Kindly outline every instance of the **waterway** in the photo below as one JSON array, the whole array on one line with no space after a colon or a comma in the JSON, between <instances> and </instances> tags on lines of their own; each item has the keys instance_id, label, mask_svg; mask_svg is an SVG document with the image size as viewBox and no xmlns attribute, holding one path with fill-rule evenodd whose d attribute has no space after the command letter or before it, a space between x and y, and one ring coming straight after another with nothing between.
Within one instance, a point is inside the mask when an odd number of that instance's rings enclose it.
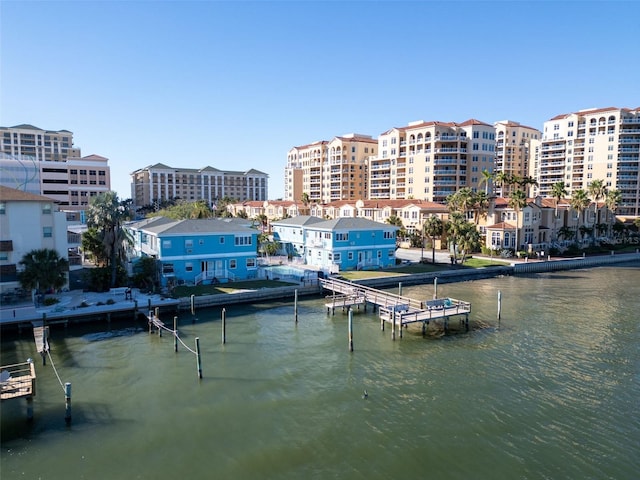
<instances>
[{"instance_id":1,"label":"waterway","mask_svg":"<svg viewBox=\"0 0 640 480\"><path fill-rule=\"evenodd\" d=\"M409 334L392 342L390 328L382 332L375 313L358 311L354 315L354 352L349 352L346 314L327 315L322 298L300 299L296 326L292 302L227 307L226 345L221 343L221 309L197 311L195 324L190 313L180 315L180 333L189 347L201 338L203 380L198 380L195 356L181 346L175 354L171 336L149 335L145 325L119 324L52 330L52 358L63 382L72 382L72 426L64 424L64 392L49 363L43 367L31 338L2 338L1 364L35 358L38 378L33 423L26 423L24 400L2 403L1 479L171 479L175 478L266 479L637 479L640 469L640 264L439 285L438 294L471 301L473 331L448 336ZM433 285L403 287L403 294L416 298L432 298ZM497 291L502 295L501 320L497 319Z\"/></svg>"}]
</instances>

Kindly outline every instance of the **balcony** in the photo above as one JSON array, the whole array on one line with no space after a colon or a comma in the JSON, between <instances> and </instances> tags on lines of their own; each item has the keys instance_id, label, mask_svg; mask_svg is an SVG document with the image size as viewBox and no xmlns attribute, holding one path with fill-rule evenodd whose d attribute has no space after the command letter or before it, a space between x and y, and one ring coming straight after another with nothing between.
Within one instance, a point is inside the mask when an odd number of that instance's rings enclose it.
<instances>
[{"instance_id":1,"label":"balcony","mask_svg":"<svg viewBox=\"0 0 640 480\"><path fill-rule=\"evenodd\" d=\"M621 117L620 119L620 123L623 124L640 124L640 117Z\"/></svg>"}]
</instances>

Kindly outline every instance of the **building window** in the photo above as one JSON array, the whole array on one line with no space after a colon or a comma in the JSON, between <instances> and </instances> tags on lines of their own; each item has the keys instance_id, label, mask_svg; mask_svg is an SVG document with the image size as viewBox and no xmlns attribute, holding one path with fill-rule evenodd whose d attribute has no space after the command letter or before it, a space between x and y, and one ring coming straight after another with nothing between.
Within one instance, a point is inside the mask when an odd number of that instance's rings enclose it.
<instances>
[{"instance_id":1,"label":"building window","mask_svg":"<svg viewBox=\"0 0 640 480\"><path fill-rule=\"evenodd\" d=\"M336 241L347 241L349 240L349 236L348 233L336 233Z\"/></svg>"},{"instance_id":2,"label":"building window","mask_svg":"<svg viewBox=\"0 0 640 480\"><path fill-rule=\"evenodd\" d=\"M172 245L171 240L163 240L162 243L162 248L164 249L168 249L172 247Z\"/></svg>"},{"instance_id":3,"label":"building window","mask_svg":"<svg viewBox=\"0 0 640 480\"><path fill-rule=\"evenodd\" d=\"M193 240L191 239L186 239L185 242L185 248L192 248L193 246Z\"/></svg>"},{"instance_id":4,"label":"building window","mask_svg":"<svg viewBox=\"0 0 640 480\"><path fill-rule=\"evenodd\" d=\"M352 261L354 259L354 255L352 251L348 252L348 260Z\"/></svg>"},{"instance_id":5,"label":"building window","mask_svg":"<svg viewBox=\"0 0 640 480\"><path fill-rule=\"evenodd\" d=\"M45 214L51 214L52 212L51 207L52 209L51 204L43 204L42 209L42 213Z\"/></svg>"},{"instance_id":6,"label":"building window","mask_svg":"<svg viewBox=\"0 0 640 480\"><path fill-rule=\"evenodd\" d=\"M7 261L8 259L8 252L0 252L0 261Z\"/></svg>"},{"instance_id":7,"label":"building window","mask_svg":"<svg viewBox=\"0 0 640 480\"><path fill-rule=\"evenodd\" d=\"M225 243L225 239L224 237L220 237L220 242L218 243L223 244Z\"/></svg>"},{"instance_id":8,"label":"building window","mask_svg":"<svg viewBox=\"0 0 640 480\"><path fill-rule=\"evenodd\" d=\"M337 261L341 261L341 253L335 253L334 256L334 260Z\"/></svg>"},{"instance_id":9,"label":"building window","mask_svg":"<svg viewBox=\"0 0 640 480\"><path fill-rule=\"evenodd\" d=\"M43 237L46 238L51 238L53 235L53 231L52 227L48 226L44 227L43 228Z\"/></svg>"},{"instance_id":10,"label":"building window","mask_svg":"<svg viewBox=\"0 0 640 480\"><path fill-rule=\"evenodd\" d=\"M237 261L235 259L231 259L229 262L229 268L232 269L236 269L237 265Z\"/></svg>"},{"instance_id":11,"label":"building window","mask_svg":"<svg viewBox=\"0 0 640 480\"><path fill-rule=\"evenodd\" d=\"M188 272L192 272L193 270L193 264L191 263L185 263L185 271Z\"/></svg>"},{"instance_id":12,"label":"building window","mask_svg":"<svg viewBox=\"0 0 640 480\"><path fill-rule=\"evenodd\" d=\"M0 214L5 214L6 212L6 203L4 202L0 202Z\"/></svg>"},{"instance_id":13,"label":"building window","mask_svg":"<svg viewBox=\"0 0 640 480\"><path fill-rule=\"evenodd\" d=\"M247 258L246 261L246 267L249 268L255 268L256 266L256 259L254 258Z\"/></svg>"},{"instance_id":14,"label":"building window","mask_svg":"<svg viewBox=\"0 0 640 480\"><path fill-rule=\"evenodd\" d=\"M174 273L174 264L172 263L164 263L162 267L162 273L165 274L169 274Z\"/></svg>"}]
</instances>

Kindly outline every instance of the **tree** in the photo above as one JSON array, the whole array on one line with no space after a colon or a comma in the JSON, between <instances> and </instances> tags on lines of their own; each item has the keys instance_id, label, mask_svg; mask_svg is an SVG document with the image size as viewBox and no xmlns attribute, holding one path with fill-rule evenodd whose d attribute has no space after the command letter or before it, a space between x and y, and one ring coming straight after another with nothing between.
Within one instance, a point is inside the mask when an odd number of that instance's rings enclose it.
<instances>
[{"instance_id":1,"label":"tree","mask_svg":"<svg viewBox=\"0 0 640 480\"><path fill-rule=\"evenodd\" d=\"M600 223L598 218L598 200L606 197L607 188L603 180L596 179L591 182L588 186L587 192L589 196L593 199L594 205L594 226L596 223Z\"/></svg>"},{"instance_id":2,"label":"tree","mask_svg":"<svg viewBox=\"0 0 640 480\"><path fill-rule=\"evenodd\" d=\"M519 223L519 212L527 205L526 195L524 191L518 188L512 191L508 201L508 205L515 210L516 214L516 250L519 250L520 246L519 239L519 232L520 228Z\"/></svg>"},{"instance_id":3,"label":"tree","mask_svg":"<svg viewBox=\"0 0 640 480\"><path fill-rule=\"evenodd\" d=\"M571 228L567 226L562 226L558 231L558 238L564 238L567 240L571 240L575 236L575 232Z\"/></svg>"},{"instance_id":4,"label":"tree","mask_svg":"<svg viewBox=\"0 0 640 480\"><path fill-rule=\"evenodd\" d=\"M614 189L610 190L607 190L605 197L605 204L607 208L612 214L611 216L607 215L607 218L610 232L609 235L611 235L612 231L612 227L615 222L615 211L621 201L621 191Z\"/></svg>"},{"instance_id":5,"label":"tree","mask_svg":"<svg viewBox=\"0 0 640 480\"><path fill-rule=\"evenodd\" d=\"M459 247L462 252L462 256L461 263L464 264L468 253L478 250L480 243L480 234L474 225L466 221L462 226L457 239Z\"/></svg>"},{"instance_id":6,"label":"tree","mask_svg":"<svg viewBox=\"0 0 640 480\"><path fill-rule=\"evenodd\" d=\"M22 258L19 263L22 267L22 271L18 273L18 279L22 287L26 290L46 291L52 289L58 289L65 285L67 281L67 275L69 264L65 258L60 257L56 250L44 248L32 250L25 254Z\"/></svg>"},{"instance_id":7,"label":"tree","mask_svg":"<svg viewBox=\"0 0 640 480\"><path fill-rule=\"evenodd\" d=\"M399 228L397 232L397 237L400 237L404 238L406 235L406 230L405 230L403 222L401 218L395 215L391 215L386 219L386 223L392 225L399 227Z\"/></svg>"},{"instance_id":8,"label":"tree","mask_svg":"<svg viewBox=\"0 0 640 480\"><path fill-rule=\"evenodd\" d=\"M566 186L563 180L552 184L551 194L555 201L555 213L554 228L558 227L557 226L558 212L558 205L560 200L566 197L567 193Z\"/></svg>"},{"instance_id":9,"label":"tree","mask_svg":"<svg viewBox=\"0 0 640 480\"><path fill-rule=\"evenodd\" d=\"M457 263L457 259L456 255L457 251L457 243L463 232L465 227L466 221L463 215L459 212L455 212L450 215L448 222L447 222L445 227L446 231L451 243L453 252L452 253L454 259L454 263Z\"/></svg>"},{"instance_id":10,"label":"tree","mask_svg":"<svg viewBox=\"0 0 640 480\"><path fill-rule=\"evenodd\" d=\"M308 193L307 192L303 192L301 195L301 201L306 209L310 202L310 198Z\"/></svg>"},{"instance_id":11,"label":"tree","mask_svg":"<svg viewBox=\"0 0 640 480\"><path fill-rule=\"evenodd\" d=\"M488 197L489 192L489 188L494 178L494 173L485 169L480 173L482 173L482 177L479 182L478 184L480 187L483 183L485 186L485 193Z\"/></svg>"},{"instance_id":12,"label":"tree","mask_svg":"<svg viewBox=\"0 0 640 480\"><path fill-rule=\"evenodd\" d=\"M435 263L435 238L443 236L444 230L444 224L441 218L434 215L427 218L423 226L423 230L425 234L429 236L431 240L432 252L432 263L436 264Z\"/></svg>"},{"instance_id":13,"label":"tree","mask_svg":"<svg viewBox=\"0 0 640 480\"><path fill-rule=\"evenodd\" d=\"M473 203L471 207L474 213L474 222L477 227L478 224L481 217L486 217L488 211L489 205L489 198L485 192L479 191L481 192L475 192L473 200Z\"/></svg>"},{"instance_id":14,"label":"tree","mask_svg":"<svg viewBox=\"0 0 640 480\"><path fill-rule=\"evenodd\" d=\"M582 189L578 189L573 192L570 202L571 207L577 212L578 216L578 220L580 223L580 218L586 210L590 204L590 201L586 192ZM584 224L584 217L581 222Z\"/></svg>"},{"instance_id":15,"label":"tree","mask_svg":"<svg viewBox=\"0 0 640 480\"><path fill-rule=\"evenodd\" d=\"M124 221L129 218L130 213L127 207L128 202L121 202L115 192L109 191L98 195L92 198L87 211L87 227L96 229L107 258L107 267L111 269L110 286L115 288L116 284L118 266L123 266L126 260L126 247L133 242L123 227Z\"/></svg>"},{"instance_id":16,"label":"tree","mask_svg":"<svg viewBox=\"0 0 640 480\"><path fill-rule=\"evenodd\" d=\"M134 277L133 278L135 285L141 288L145 288L149 290L153 290L157 282L158 274L158 262L156 258L152 257L145 257L140 258L134 263L133 268Z\"/></svg>"}]
</instances>

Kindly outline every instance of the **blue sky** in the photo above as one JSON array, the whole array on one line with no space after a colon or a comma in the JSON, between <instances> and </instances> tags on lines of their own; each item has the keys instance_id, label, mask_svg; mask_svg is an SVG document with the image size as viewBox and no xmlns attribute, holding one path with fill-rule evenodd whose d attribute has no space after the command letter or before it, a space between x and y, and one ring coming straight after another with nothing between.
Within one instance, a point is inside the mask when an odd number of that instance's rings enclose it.
<instances>
[{"instance_id":1,"label":"blue sky","mask_svg":"<svg viewBox=\"0 0 640 480\"><path fill-rule=\"evenodd\" d=\"M3 0L0 5L0 126L28 123L48 130L70 129L83 155L98 154L110 159L112 187L123 198L130 197L130 171L157 163L194 168L209 166L226 170L258 169L269 174L269 197L275 199L284 195L283 174L289 148L351 132L377 136L383 131L416 120L463 121L473 117L488 123L508 119L542 129L543 122L558 114L593 107L640 107L640 40L638 36L639 2L518 2L374 2L302 1L222 2L82 1L68 2Z\"/></svg>"}]
</instances>

